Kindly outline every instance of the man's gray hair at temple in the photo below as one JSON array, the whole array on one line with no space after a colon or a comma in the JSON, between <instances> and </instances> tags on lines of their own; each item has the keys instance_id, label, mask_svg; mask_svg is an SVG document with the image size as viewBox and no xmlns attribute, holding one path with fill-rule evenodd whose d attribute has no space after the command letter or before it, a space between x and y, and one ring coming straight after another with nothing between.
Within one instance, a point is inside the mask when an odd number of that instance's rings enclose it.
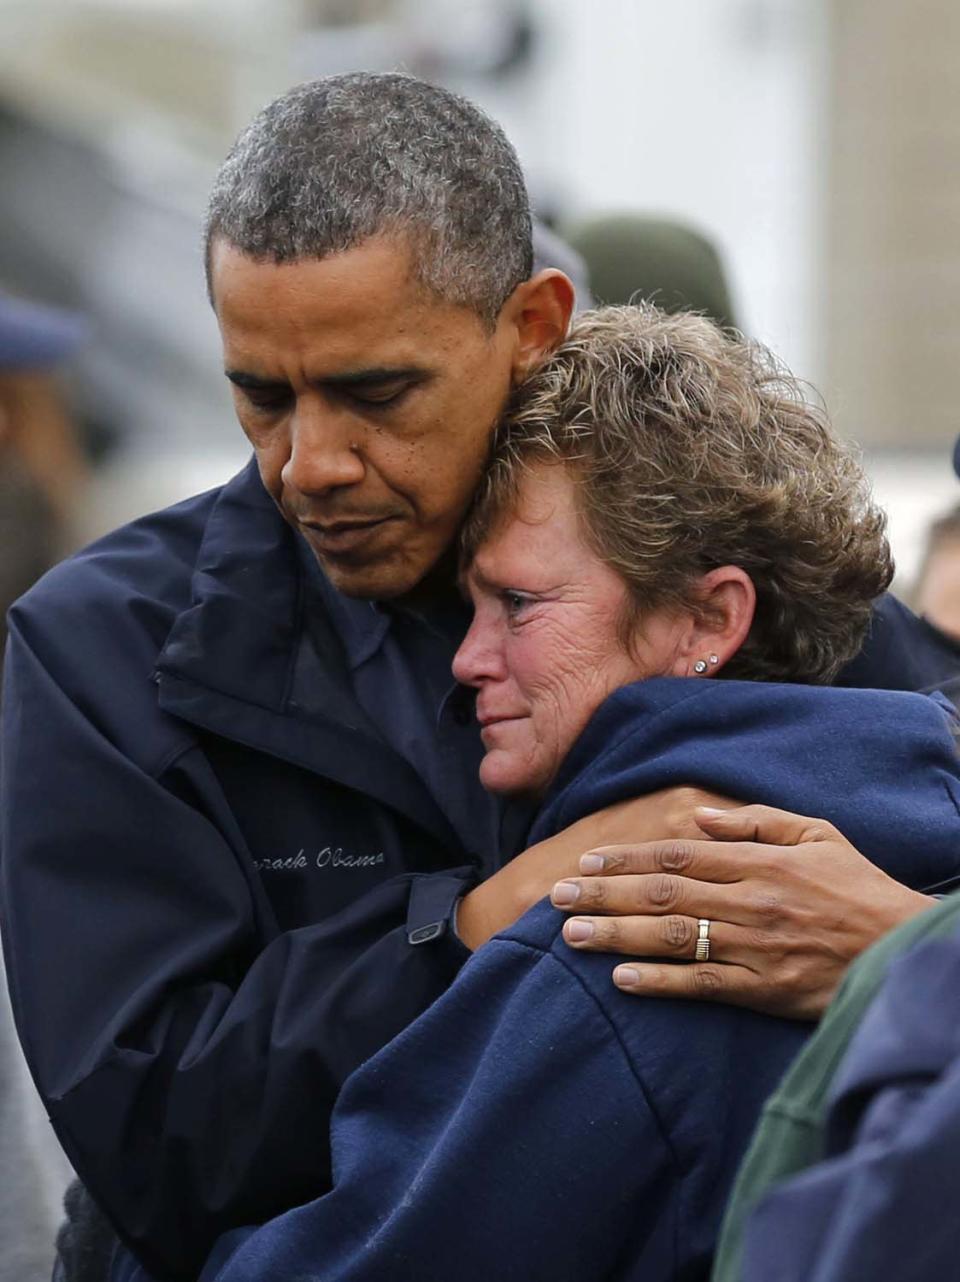
<instances>
[{"instance_id":1,"label":"man's gray hair at temple","mask_svg":"<svg viewBox=\"0 0 960 1282\"><path fill-rule=\"evenodd\" d=\"M350 73L299 85L267 105L240 135L215 179L205 227L205 253L209 286L211 245L220 238L251 258L281 262L326 256L349 249L378 234L398 234L410 239L415 271L423 284L446 301L474 309L491 329L505 300L532 272L531 223L528 199L519 160L502 130L473 104L448 91L401 74Z\"/></svg>"}]
</instances>

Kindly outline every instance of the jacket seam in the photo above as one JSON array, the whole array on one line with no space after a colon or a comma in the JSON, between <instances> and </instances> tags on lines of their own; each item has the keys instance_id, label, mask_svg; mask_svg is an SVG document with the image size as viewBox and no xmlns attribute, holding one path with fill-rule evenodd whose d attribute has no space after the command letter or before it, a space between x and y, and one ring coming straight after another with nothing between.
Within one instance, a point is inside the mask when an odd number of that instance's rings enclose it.
<instances>
[{"instance_id":1,"label":"jacket seam","mask_svg":"<svg viewBox=\"0 0 960 1282\"><path fill-rule=\"evenodd\" d=\"M941 779L941 783L950 801L959 817L960 815L960 806L953 790L945 779Z\"/></svg>"},{"instance_id":2,"label":"jacket seam","mask_svg":"<svg viewBox=\"0 0 960 1282\"><path fill-rule=\"evenodd\" d=\"M198 749L199 745L195 739L175 746L162 756L156 766L148 771L149 775L158 783L179 759Z\"/></svg>"}]
</instances>

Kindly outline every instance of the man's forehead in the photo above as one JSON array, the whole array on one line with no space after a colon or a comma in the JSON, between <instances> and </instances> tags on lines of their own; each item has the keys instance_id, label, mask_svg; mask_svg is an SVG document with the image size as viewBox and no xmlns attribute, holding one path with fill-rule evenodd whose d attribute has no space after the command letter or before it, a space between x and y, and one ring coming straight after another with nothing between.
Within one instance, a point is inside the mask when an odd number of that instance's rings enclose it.
<instances>
[{"instance_id":1,"label":"man's forehead","mask_svg":"<svg viewBox=\"0 0 960 1282\"><path fill-rule=\"evenodd\" d=\"M278 365L292 360L312 379L336 373L361 375L371 367L435 367L467 360L475 346L490 342L479 316L467 309L453 306L409 279L407 259L391 244L368 241L358 248L325 258L281 263L255 259L226 244L218 246L212 272L213 297L223 341L226 366L269 377Z\"/></svg>"},{"instance_id":2,"label":"man's forehead","mask_svg":"<svg viewBox=\"0 0 960 1282\"><path fill-rule=\"evenodd\" d=\"M412 247L404 238L396 236L374 236L341 251L320 257L308 257L278 260L268 254L258 255L248 253L220 237L212 243L210 259L211 296L216 311L220 304L243 301L247 293L304 304L319 296L333 295L345 304L355 297L374 296L388 291L403 294L406 303L438 301L420 283L415 271Z\"/></svg>"}]
</instances>

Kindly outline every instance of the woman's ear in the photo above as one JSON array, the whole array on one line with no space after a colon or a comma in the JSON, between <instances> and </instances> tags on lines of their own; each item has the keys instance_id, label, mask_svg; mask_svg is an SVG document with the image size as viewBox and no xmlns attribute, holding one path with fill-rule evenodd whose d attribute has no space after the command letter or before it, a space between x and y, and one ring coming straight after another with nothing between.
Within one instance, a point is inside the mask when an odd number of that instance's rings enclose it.
<instances>
[{"instance_id":1,"label":"woman's ear","mask_svg":"<svg viewBox=\"0 0 960 1282\"><path fill-rule=\"evenodd\" d=\"M517 332L512 365L512 382L519 383L559 345L566 336L575 301L574 286L567 276L558 269L550 268L541 271L517 287L504 306L504 313Z\"/></svg>"},{"instance_id":2,"label":"woman's ear","mask_svg":"<svg viewBox=\"0 0 960 1282\"><path fill-rule=\"evenodd\" d=\"M673 675L705 676L717 673L738 651L746 639L753 621L756 605L756 592L750 576L738 566L722 566L705 574L694 589L698 606L697 617L691 617L674 664Z\"/></svg>"}]
</instances>

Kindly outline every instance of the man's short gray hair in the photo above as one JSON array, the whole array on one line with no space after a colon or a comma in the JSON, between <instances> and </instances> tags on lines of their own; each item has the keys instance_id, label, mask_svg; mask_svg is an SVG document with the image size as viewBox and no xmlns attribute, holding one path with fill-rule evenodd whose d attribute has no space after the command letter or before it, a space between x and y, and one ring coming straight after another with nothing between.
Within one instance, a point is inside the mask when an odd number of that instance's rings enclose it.
<instances>
[{"instance_id":1,"label":"man's short gray hair","mask_svg":"<svg viewBox=\"0 0 960 1282\"><path fill-rule=\"evenodd\" d=\"M506 299L532 272L531 223L527 192L517 155L501 129L474 105L454 93L402 74L350 73L298 85L265 107L239 136L216 177L204 229L208 288L212 242L220 238L254 259L281 262L323 257L355 247L373 235L402 235L411 246L414 272L421 282L446 301L474 309L491 329Z\"/></svg>"}]
</instances>

